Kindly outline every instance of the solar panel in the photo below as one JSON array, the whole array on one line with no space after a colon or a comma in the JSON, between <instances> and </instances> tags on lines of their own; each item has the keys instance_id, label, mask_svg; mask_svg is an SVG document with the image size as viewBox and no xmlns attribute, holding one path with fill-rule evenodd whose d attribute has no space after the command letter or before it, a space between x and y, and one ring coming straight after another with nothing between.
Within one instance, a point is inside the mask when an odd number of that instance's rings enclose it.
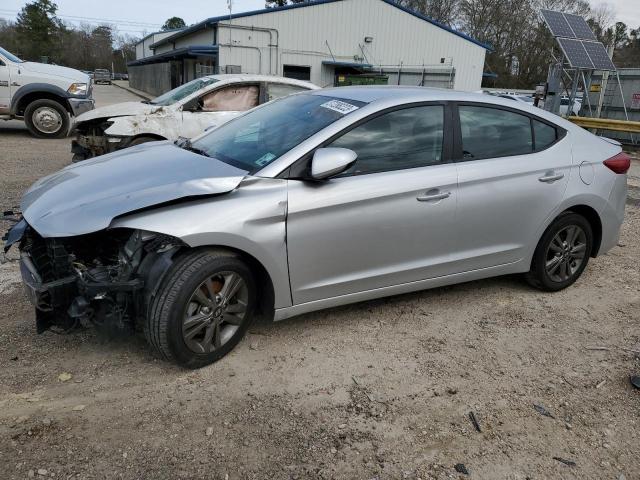
<instances>
[{"instance_id":1,"label":"solar panel","mask_svg":"<svg viewBox=\"0 0 640 480\"><path fill-rule=\"evenodd\" d=\"M581 40L562 38L557 38L558 41L571 67L576 68L593 69L594 66Z\"/></svg>"},{"instance_id":2,"label":"solar panel","mask_svg":"<svg viewBox=\"0 0 640 480\"><path fill-rule=\"evenodd\" d=\"M584 18L578 15L564 13L564 16L567 22L573 31L575 38L586 40L597 41L596 37L591 29L584 19Z\"/></svg>"},{"instance_id":3,"label":"solar panel","mask_svg":"<svg viewBox=\"0 0 640 480\"><path fill-rule=\"evenodd\" d=\"M562 12L547 10L541 10L541 13L546 23L552 34L557 37L572 38L576 38L574 33Z\"/></svg>"},{"instance_id":4,"label":"solar panel","mask_svg":"<svg viewBox=\"0 0 640 480\"><path fill-rule=\"evenodd\" d=\"M604 70L616 70L615 66L611 60L603 44L599 42L582 41L583 45L592 62L595 69Z\"/></svg>"}]
</instances>

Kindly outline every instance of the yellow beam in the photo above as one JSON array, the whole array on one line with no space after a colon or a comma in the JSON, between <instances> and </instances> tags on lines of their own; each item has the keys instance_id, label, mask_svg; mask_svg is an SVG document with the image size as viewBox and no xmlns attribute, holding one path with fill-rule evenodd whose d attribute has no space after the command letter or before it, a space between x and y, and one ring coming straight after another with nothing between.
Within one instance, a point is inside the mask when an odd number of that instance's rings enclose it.
<instances>
[{"instance_id":1,"label":"yellow beam","mask_svg":"<svg viewBox=\"0 0 640 480\"><path fill-rule=\"evenodd\" d=\"M580 117L574 116L569 116L568 120L584 128L598 129L634 133L640 133L640 122L635 121L615 120L603 118Z\"/></svg>"}]
</instances>

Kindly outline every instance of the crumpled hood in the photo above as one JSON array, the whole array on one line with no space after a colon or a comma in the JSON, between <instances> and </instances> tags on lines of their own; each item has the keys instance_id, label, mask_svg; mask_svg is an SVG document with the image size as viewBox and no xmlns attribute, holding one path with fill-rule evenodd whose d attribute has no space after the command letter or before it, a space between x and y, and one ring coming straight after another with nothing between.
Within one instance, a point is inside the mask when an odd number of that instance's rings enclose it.
<instances>
[{"instance_id":1,"label":"crumpled hood","mask_svg":"<svg viewBox=\"0 0 640 480\"><path fill-rule=\"evenodd\" d=\"M89 76L78 70L66 67L55 65L33 62L21 62L19 67L27 72L60 77L71 80L72 82L85 83L89 83Z\"/></svg>"},{"instance_id":2,"label":"crumpled hood","mask_svg":"<svg viewBox=\"0 0 640 480\"><path fill-rule=\"evenodd\" d=\"M147 104L140 102L124 102L94 109L82 114L76 118L76 124L86 121L103 118L105 119L115 117L139 115L143 115L162 111L168 107Z\"/></svg>"},{"instance_id":3,"label":"crumpled hood","mask_svg":"<svg viewBox=\"0 0 640 480\"><path fill-rule=\"evenodd\" d=\"M217 160L196 154L180 148L167 141L162 141L140 145L72 165L41 179L31 186L22 199L21 207L25 220L43 237L59 237L81 235L107 228L115 217L143 208L186 197L226 193L235 189L245 176L247 172Z\"/></svg>"}]
</instances>

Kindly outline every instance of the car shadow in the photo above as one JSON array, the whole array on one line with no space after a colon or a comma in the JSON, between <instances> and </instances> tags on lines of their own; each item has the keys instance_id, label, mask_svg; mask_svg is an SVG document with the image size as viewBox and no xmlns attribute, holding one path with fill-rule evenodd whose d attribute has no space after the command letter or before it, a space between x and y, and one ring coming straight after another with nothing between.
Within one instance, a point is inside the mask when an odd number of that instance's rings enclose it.
<instances>
[{"instance_id":1,"label":"car shadow","mask_svg":"<svg viewBox=\"0 0 640 480\"><path fill-rule=\"evenodd\" d=\"M399 309L407 304L418 300L423 302L428 307L430 299L440 298L447 295L462 294L476 290L498 289L513 293L517 292L530 293L532 289L519 274L513 274L461 283L401 294L325 309L296 316L280 321L275 322L265 319L255 322L249 333L254 329L286 328L303 323L312 323L322 315L323 323L335 321L341 322L347 314L361 310L366 311L383 307L392 308L396 307ZM263 334L266 330L261 330Z\"/></svg>"},{"instance_id":2,"label":"car shadow","mask_svg":"<svg viewBox=\"0 0 640 480\"><path fill-rule=\"evenodd\" d=\"M19 137L32 138L28 130L22 125L3 125L0 121L0 135L3 135L15 137Z\"/></svg>"}]
</instances>

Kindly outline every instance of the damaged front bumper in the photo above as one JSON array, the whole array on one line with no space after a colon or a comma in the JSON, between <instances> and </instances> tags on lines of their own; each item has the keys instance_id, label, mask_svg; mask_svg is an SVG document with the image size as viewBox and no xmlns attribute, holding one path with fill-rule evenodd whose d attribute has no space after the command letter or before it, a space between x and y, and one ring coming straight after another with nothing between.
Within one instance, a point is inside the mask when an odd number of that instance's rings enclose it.
<instances>
[{"instance_id":1,"label":"damaged front bumper","mask_svg":"<svg viewBox=\"0 0 640 480\"><path fill-rule=\"evenodd\" d=\"M171 264L171 258L182 245L179 240L158 234L136 230L115 232L104 231L84 236L56 239L43 239L23 219L10 229L6 235L5 252L13 245L20 245L20 270L25 293L28 299L35 307L37 332L41 333L53 326L68 332L82 323L88 322L113 329L135 329L136 320L145 315L149 290L144 286L157 284Z\"/></svg>"}]
</instances>

